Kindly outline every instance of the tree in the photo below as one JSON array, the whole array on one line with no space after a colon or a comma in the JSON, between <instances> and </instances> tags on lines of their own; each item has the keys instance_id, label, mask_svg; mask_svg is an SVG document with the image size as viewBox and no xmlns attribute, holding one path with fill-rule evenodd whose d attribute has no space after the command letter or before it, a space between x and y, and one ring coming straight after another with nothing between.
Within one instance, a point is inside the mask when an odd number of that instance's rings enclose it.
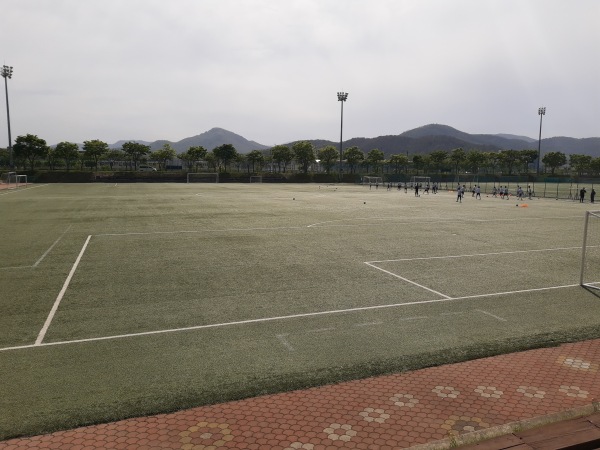
<instances>
[{"instance_id":1,"label":"tree","mask_svg":"<svg viewBox=\"0 0 600 450\"><path fill-rule=\"evenodd\" d=\"M335 147L331 145L322 148L318 150L317 155L318 158L325 169L326 173L329 174L332 168L335 164L339 157L339 153Z\"/></svg>"},{"instance_id":2,"label":"tree","mask_svg":"<svg viewBox=\"0 0 600 450\"><path fill-rule=\"evenodd\" d=\"M502 165L508 170L508 175L512 175L512 172L515 165L519 160L519 152L515 150L502 150L499 154L499 160Z\"/></svg>"},{"instance_id":3,"label":"tree","mask_svg":"<svg viewBox=\"0 0 600 450\"><path fill-rule=\"evenodd\" d=\"M400 168L406 168L409 162L409 160L407 156L403 154L393 154L395 155L391 155L389 162L392 166L394 170L394 173L398 174L400 170Z\"/></svg>"},{"instance_id":4,"label":"tree","mask_svg":"<svg viewBox=\"0 0 600 450\"><path fill-rule=\"evenodd\" d=\"M130 141L122 144L122 149L129 158L133 166L133 170L137 170L137 164L144 156L149 155L151 151L150 146L145 145L137 142Z\"/></svg>"},{"instance_id":5,"label":"tree","mask_svg":"<svg viewBox=\"0 0 600 450\"><path fill-rule=\"evenodd\" d=\"M108 154L109 150L108 144L102 141L96 139L89 141L84 141L83 147L85 158L94 163L94 167L98 170L98 162L104 157Z\"/></svg>"},{"instance_id":6,"label":"tree","mask_svg":"<svg viewBox=\"0 0 600 450\"><path fill-rule=\"evenodd\" d=\"M418 154L413 156L413 165L416 171L416 175L418 176L419 172L420 169L424 168L424 159L423 155Z\"/></svg>"},{"instance_id":7,"label":"tree","mask_svg":"<svg viewBox=\"0 0 600 450\"><path fill-rule=\"evenodd\" d=\"M186 167L187 167L188 171L191 171L192 167L193 167L194 161L193 157L190 155L188 151L178 154L177 156L180 160L184 162Z\"/></svg>"},{"instance_id":8,"label":"tree","mask_svg":"<svg viewBox=\"0 0 600 450\"><path fill-rule=\"evenodd\" d=\"M176 156L176 152L169 143L165 143L162 148L152 153L152 158L159 162L159 168L165 171L167 162L175 158Z\"/></svg>"},{"instance_id":9,"label":"tree","mask_svg":"<svg viewBox=\"0 0 600 450\"><path fill-rule=\"evenodd\" d=\"M449 157L450 161L453 163L455 170L456 175L458 175L460 167L461 167L466 160L466 154L463 148L457 148L453 150L452 150Z\"/></svg>"},{"instance_id":10,"label":"tree","mask_svg":"<svg viewBox=\"0 0 600 450\"><path fill-rule=\"evenodd\" d=\"M205 154L205 159L207 163L208 167L212 168L216 173L219 164L217 157L214 154L214 152L207 152L206 156Z\"/></svg>"},{"instance_id":11,"label":"tree","mask_svg":"<svg viewBox=\"0 0 600 450\"><path fill-rule=\"evenodd\" d=\"M351 146L342 154L350 168L350 173L355 173L356 167L359 164L366 158L364 154L357 146Z\"/></svg>"},{"instance_id":12,"label":"tree","mask_svg":"<svg viewBox=\"0 0 600 450\"><path fill-rule=\"evenodd\" d=\"M28 160L30 165L30 170L34 171L35 160L45 158L49 149L45 140L35 135L28 134L24 136L19 136L15 139L15 143L13 146L13 154L16 159Z\"/></svg>"},{"instance_id":13,"label":"tree","mask_svg":"<svg viewBox=\"0 0 600 450\"><path fill-rule=\"evenodd\" d=\"M198 171L198 165L201 160L205 159L205 158L207 154L207 149L202 146L190 146L187 151L188 156L191 162L192 160L196 165L196 171Z\"/></svg>"},{"instance_id":14,"label":"tree","mask_svg":"<svg viewBox=\"0 0 600 450\"><path fill-rule=\"evenodd\" d=\"M485 166L486 162L486 154L478 150L472 150L466 153L466 166L473 174L477 174L481 167Z\"/></svg>"},{"instance_id":15,"label":"tree","mask_svg":"<svg viewBox=\"0 0 600 450\"><path fill-rule=\"evenodd\" d=\"M441 170L445 163L448 157L448 152L443 150L438 150L440 151L435 151L430 154L431 163L434 168L438 170L437 171L441 173Z\"/></svg>"},{"instance_id":16,"label":"tree","mask_svg":"<svg viewBox=\"0 0 600 450\"><path fill-rule=\"evenodd\" d=\"M524 167L524 172L527 173L529 172L529 165L536 161L538 157L538 151L536 150L521 150L519 153L519 158Z\"/></svg>"},{"instance_id":17,"label":"tree","mask_svg":"<svg viewBox=\"0 0 600 450\"><path fill-rule=\"evenodd\" d=\"M314 163L315 159L315 154L313 144L307 141L300 141L293 144L292 149L295 158L298 163L302 168L303 173L307 175L309 166Z\"/></svg>"},{"instance_id":18,"label":"tree","mask_svg":"<svg viewBox=\"0 0 600 450\"><path fill-rule=\"evenodd\" d=\"M259 150L253 150L247 154L246 157L249 164L250 165L251 163L252 169L252 173L255 173L255 165L258 164L262 167L264 163L264 157L263 153Z\"/></svg>"},{"instance_id":19,"label":"tree","mask_svg":"<svg viewBox=\"0 0 600 450\"><path fill-rule=\"evenodd\" d=\"M116 149L111 149L106 156L111 170L114 170L114 163L117 161L126 161L127 159L127 155L122 150Z\"/></svg>"},{"instance_id":20,"label":"tree","mask_svg":"<svg viewBox=\"0 0 600 450\"><path fill-rule=\"evenodd\" d=\"M598 158L593 158L590 164L590 167L594 174L596 175L600 174L600 157L596 157Z\"/></svg>"},{"instance_id":21,"label":"tree","mask_svg":"<svg viewBox=\"0 0 600 450\"><path fill-rule=\"evenodd\" d=\"M592 157L588 155L574 154L569 155L569 163L572 169L576 171L577 175L581 176L585 172L589 169L592 161Z\"/></svg>"},{"instance_id":22,"label":"tree","mask_svg":"<svg viewBox=\"0 0 600 450\"><path fill-rule=\"evenodd\" d=\"M281 172L281 165L283 162L283 172L286 173L286 167L290 164L294 157L294 153L288 146L282 145L278 145L271 148L272 157L273 161L278 164L278 171Z\"/></svg>"},{"instance_id":23,"label":"tree","mask_svg":"<svg viewBox=\"0 0 600 450\"><path fill-rule=\"evenodd\" d=\"M367 153L366 160L368 160L370 165L374 167L375 169L375 173L378 173L380 164L385 160L385 154L380 150L376 148L371 150Z\"/></svg>"},{"instance_id":24,"label":"tree","mask_svg":"<svg viewBox=\"0 0 600 450\"><path fill-rule=\"evenodd\" d=\"M543 164L551 169L551 174L554 175L555 171L558 167L564 166L567 162L567 158L565 154L561 152L547 152L542 159Z\"/></svg>"},{"instance_id":25,"label":"tree","mask_svg":"<svg viewBox=\"0 0 600 450\"><path fill-rule=\"evenodd\" d=\"M237 155L237 152L235 148L232 144L223 144L213 149L213 153L217 160L219 168L223 165L225 172L227 172L227 168L230 162L234 161Z\"/></svg>"}]
</instances>

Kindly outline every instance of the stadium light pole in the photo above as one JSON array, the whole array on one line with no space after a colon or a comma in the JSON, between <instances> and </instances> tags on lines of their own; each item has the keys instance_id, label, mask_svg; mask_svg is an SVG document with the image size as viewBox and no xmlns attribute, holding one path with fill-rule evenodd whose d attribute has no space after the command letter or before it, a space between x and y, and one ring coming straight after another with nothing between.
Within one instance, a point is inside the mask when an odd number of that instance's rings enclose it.
<instances>
[{"instance_id":1,"label":"stadium light pole","mask_svg":"<svg viewBox=\"0 0 600 450\"><path fill-rule=\"evenodd\" d=\"M539 177L540 171L541 148L541 143L542 123L542 119L545 114L546 110L546 108L541 106L538 110L538 114L540 117L540 128L539 132L538 149L538 153L537 168L536 172Z\"/></svg>"},{"instance_id":2,"label":"stadium light pole","mask_svg":"<svg viewBox=\"0 0 600 450\"><path fill-rule=\"evenodd\" d=\"M10 122L9 105L7 83L7 79L12 78L13 68L12 66L3 65L2 69L0 73L4 79L5 83L5 87L6 107L7 111L8 133L8 139L9 161L9 167L12 168L13 166L13 159L12 144Z\"/></svg>"},{"instance_id":3,"label":"stadium light pole","mask_svg":"<svg viewBox=\"0 0 600 450\"><path fill-rule=\"evenodd\" d=\"M343 138L342 140L343 134L343 107L344 103L347 99L349 93L343 92L338 92L337 95L338 101L342 102L341 103L341 117L340 140L340 156L339 179L340 183L342 179L342 167L343 153L342 146Z\"/></svg>"}]
</instances>

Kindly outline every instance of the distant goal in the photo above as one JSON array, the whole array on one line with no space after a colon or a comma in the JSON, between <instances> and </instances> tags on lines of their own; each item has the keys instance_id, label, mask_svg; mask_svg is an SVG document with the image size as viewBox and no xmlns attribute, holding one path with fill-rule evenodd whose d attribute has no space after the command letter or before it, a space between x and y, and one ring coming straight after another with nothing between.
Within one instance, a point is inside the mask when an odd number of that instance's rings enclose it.
<instances>
[{"instance_id":1,"label":"distant goal","mask_svg":"<svg viewBox=\"0 0 600 450\"><path fill-rule=\"evenodd\" d=\"M3 173L0 177L0 181L4 184L10 189L12 188L16 188L20 186L25 186L28 184L28 180L27 175L19 174L15 172L9 172Z\"/></svg>"},{"instance_id":2,"label":"distant goal","mask_svg":"<svg viewBox=\"0 0 600 450\"><path fill-rule=\"evenodd\" d=\"M413 187L417 185L420 187L425 187L429 185L430 185L431 178L430 177L420 176L414 176L411 178L410 185L413 186Z\"/></svg>"},{"instance_id":3,"label":"distant goal","mask_svg":"<svg viewBox=\"0 0 600 450\"><path fill-rule=\"evenodd\" d=\"M250 183L262 183L263 181L262 176L250 176Z\"/></svg>"},{"instance_id":4,"label":"distant goal","mask_svg":"<svg viewBox=\"0 0 600 450\"><path fill-rule=\"evenodd\" d=\"M382 177L368 176L363 176L362 179L362 184L365 185L371 185L375 184L376 185L383 184L383 179Z\"/></svg>"},{"instance_id":5,"label":"distant goal","mask_svg":"<svg viewBox=\"0 0 600 450\"><path fill-rule=\"evenodd\" d=\"M600 211L587 211L585 216L584 227L584 232L582 250L582 258L580 278L580 285L588 288L600 290Z\"/></svg>"},{"instance_id":6,"label":"distant goal","mask_svg":"<svg viewBox=\"0 0 600 450\"><path fill-rule=\"evenodd\" d=\"M187 173L187 183L219 183L219 173Z\"/></svg>"}]
</instances>

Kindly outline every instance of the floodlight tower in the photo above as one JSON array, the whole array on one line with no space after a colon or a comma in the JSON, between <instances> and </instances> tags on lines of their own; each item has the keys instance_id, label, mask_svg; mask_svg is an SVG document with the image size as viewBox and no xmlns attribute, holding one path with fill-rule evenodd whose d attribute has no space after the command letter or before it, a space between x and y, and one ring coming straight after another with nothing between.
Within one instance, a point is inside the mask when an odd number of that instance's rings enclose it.
<instances>
[{"instance_id":1,"label":"floodlight tower","mask_svg":"<svg viewBox=\"0 0 600 450\"><path fill-rule=\"evenodd\" d=\"M7 83L7 79L12 78L13 68L12 66L3 65L2 69L0 73L3 78L4 78L5 84L6 107L7 111L8 133L8 139L9 161L9 165L11 169L13 166L13 159L12 144L10 122L9 105Z\"/></svg>"},{"instance_id":2,"label":"floodlight tower","mask_svg":"<svg viewBox=\"0 0 600 450\"><path fill-rule=\"evenodd\" d=\"M541 143L542 123L542 119L545 114L546 110L546 107L540 107L538 110L538 114L540 117L540 127L538 145L538 155L537 164L537 168L536 172L539 177L540 170L541 148Z\"/></svg>"},{"instance_id":3,"label":"floodlight tower","mask_svg":"<svg viewBox=\"0 0 600 450\"><path fill-rule=\"evenodd\" d=\"M348 95L348 93L344 92L338 92L337 95L338 101L342 102L341 103L341 118L340 141L340 156L339 179L340 183L342 180L342 167L343 153L342 146L343 138L342 140L343 134L343 107L344 103L347 99Z\"/></svg>"}]
</instances>

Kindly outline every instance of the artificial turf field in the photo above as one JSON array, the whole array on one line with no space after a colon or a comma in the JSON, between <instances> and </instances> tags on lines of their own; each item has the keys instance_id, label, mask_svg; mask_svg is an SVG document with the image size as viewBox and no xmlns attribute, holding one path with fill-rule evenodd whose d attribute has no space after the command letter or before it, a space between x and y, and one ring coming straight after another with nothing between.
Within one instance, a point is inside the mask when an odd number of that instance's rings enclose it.
<instances>
[{"instance_id":1,"label":"artificial turf field","mask_svg":"<svg viewBox=\"0 0 600 450\"><path fill-rule=\"evenodd\" d=\"M600 336L600 298L579 283L584 214L593 204L551 199L505 200L485 196L479 201L469 195L458 204L452 191L415 197L414 193L353 185L284 184L151 184L49 184L0 192L0 222L4 231L0 246L0 439L160 412L274 392L411 369Z\"/></svg>"}]
</instances>

